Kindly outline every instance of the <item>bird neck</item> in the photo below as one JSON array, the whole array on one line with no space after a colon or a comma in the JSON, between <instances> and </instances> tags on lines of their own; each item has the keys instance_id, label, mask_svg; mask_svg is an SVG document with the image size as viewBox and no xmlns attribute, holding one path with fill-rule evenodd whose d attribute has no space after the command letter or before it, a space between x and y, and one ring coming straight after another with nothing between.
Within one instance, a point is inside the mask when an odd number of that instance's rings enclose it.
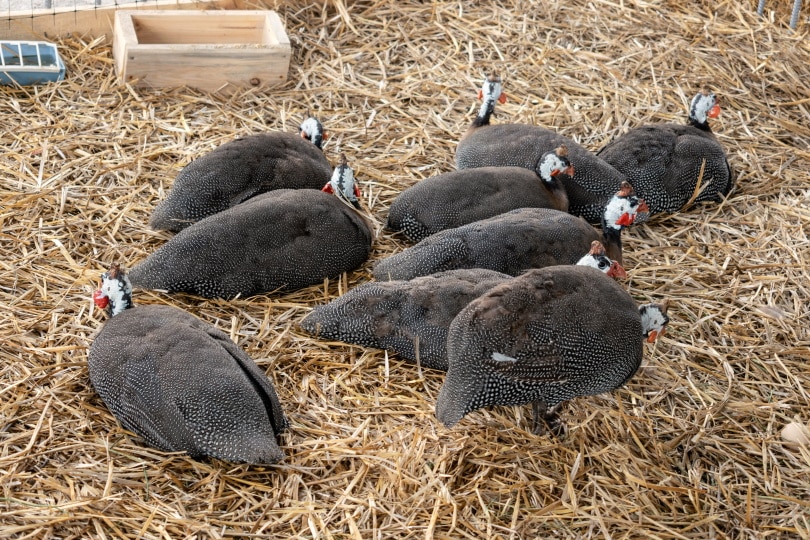
<instances>
[{"instance_id":1,"label":"bird neck","mask_svg":"<svg viewBox=\"0 0 810 540\"><path fill-rule=\"evenodd\" d=\"M495 106L495 99L491 97L486 97L483 102L476 117L473 122L474 127L484 126L490 124L491 117L494 112Z\"/></svg>"},{"instance_id":2,"label":"bird neck","mask_svg":"<svg viewBox=\"0 0 810 540\"><path fill-rule=\"evenodd\" d=\"M604 244L607 256L611 259L618 262L619 264L623 264L621 234L622 227L609 226L603 218L602 225L603 244Z\"/></svg>"},{"instance_id":3,"label":"bird neck","mask_svg":"<svg viewBox=\"0 0 810 540\"><path fill-rule=\"evenodd\" d=\"M712 131L709 125L708 120L702 122L692 117L688 118L688 125L689 125L698 129L705 132L712 133Z\"/></svg>"}]
</instances>

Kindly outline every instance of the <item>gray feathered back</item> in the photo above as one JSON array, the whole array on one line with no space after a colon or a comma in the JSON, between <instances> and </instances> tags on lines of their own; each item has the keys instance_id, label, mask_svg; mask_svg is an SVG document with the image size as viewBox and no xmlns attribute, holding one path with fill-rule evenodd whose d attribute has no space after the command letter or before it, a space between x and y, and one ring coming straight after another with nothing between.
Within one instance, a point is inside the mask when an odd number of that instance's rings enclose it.
<instances>
[{"instance_id":1,"label":"gray feathered back","mask_svg":"<svg viewBox=\"0 0 810 540\"><path fill-rule=\"evenodd\" d=\"M624 384L636 371L641 363L643 350L641 318L636 303L624 289L612 279L592 268L581 266L554 266L529 271L492 289L468 304L452 322L448 336L448 373L437 400L437 417L450 427L471 411L490 405L514 405L540 401L550 407L574 397L605 392Z\"/></svg>"},{"instance_id":2,"label":"gray feathered back","mask_svg":"<svg viewBox=\"0 0 810 540\"><path fill-rule=\"evenodd\" d=\"M443 272L406 281L372 282L359 285L326 305L318 306L301 322L302 330L324 339L333 339L364 346L394 351L404 359L415 362L418 354L420 364L430 368L447 371L446 345L447 331L454 317L468 303L494 286L510 278L508 275L485 269L465 269Z\"/></svg>"},{"instance_id":3,"label":"gray feathered back","mask_svg":"<svg viewBox=\"0 0 810 540\"><path fill-rule=\"evenodd\" d=\"M552 208L563 211L568 211L568 203L564 188L559 184L556 190L550 189L537 173L522 167L482 167L455 171L425 179L400 193L392 203L389 212L387 225L389 229L402 232L411 242L417 242L434 233L498 215L511 210L527 207Z\"/></svg>"},{"instance_id":4,"label":"gray feathered back","mask_svg":"<svg viewBox=\"0 0 810 540\"><path fill-rule=\"evenodd\" d=\"M662 124L636 128L617 138L599 151L599 156L625 175L634 188L637 195L646 200L652 215L680 211L690 202L718 201L730 192L734 184L735 175L727 160L725 152L712 133L689 125Z\"/></svg>"},{"instance_id":5,"label":"gray feathered back","mask_svg":"<svg viewBox=\"0 0 810 540\"><path fill-rule=\"evenodd\" d=\"M179 309L155 305L130 308L108 320L91 345L88 360L91 382L109 409L125 428L133 431L154 447L167 451L186 451L193 457L210 456L231 461L253 463L274 463L284 456L275 439L287 424L273 386L253 361L222 332Z\"/></svg>"},{"instance_id":6,"label":"gray feathered back","mask_svg":"<svg viewBox=\"0 0 810 540\"><path fill-rule=\"evenodd\" d=\"M515 276L530 268L561 264L575 264L590 248L592 241L601 239L601 234L582 219L557 210L540 208L523 208L456 228L441 231L402 251L379 261L373 269L376 280L405 280L442 271L463 268L484 268Z\"/></svg>"},{"instance_id":7,"label":"gray feathered back","mask_svg":"<svg viewBox=\"0 0 810 540\"><path fill-rule=\"evenodd\" d=\"M369 257L373 235L356 211L342 203L337 197L316 190L302 189L298 190L278 190L260 195L244 203L204 219L185 229L131 270L129 279L138 287L190 293L209 298L232 298L238 295L246 296L279 290L288 291L314 284L358 267Z\"/></svg>"},{"instance_id":8,"label":"gray feathered back","mask_svg":"<svg viewBox=\"0 0 810 540\"><path fill-rule=\"evenodd\" d=\"M165 200L158 204L150 218L150 228L161 230L180 231L195 222L245 201L259 194L276 189L320 189L330 180L332 169L322 150L295 133L273 132L248 136L229 142L194 160L181 170L175 179Z\"/></svg>"},{"instance_id":9,"label":"gray feathered back","mask_svg":"<svg viewBox=\"0 0 810 540\"><path fill-rule=\"evenodd\" d=\"M490 166L517 166L535 170L543 154L563 145L568 148L568 157L575 170L573 178L564 174L558 177L565 188L569 202L569 212L578 216L582 216L592 224L600 223L605 205L619 189L625 176L603 160L571 139L546 128L523 124L493 124L479 127L471 131L459 144L456 151L456 164L459 169Z\"/></svg>"}]
</instances>

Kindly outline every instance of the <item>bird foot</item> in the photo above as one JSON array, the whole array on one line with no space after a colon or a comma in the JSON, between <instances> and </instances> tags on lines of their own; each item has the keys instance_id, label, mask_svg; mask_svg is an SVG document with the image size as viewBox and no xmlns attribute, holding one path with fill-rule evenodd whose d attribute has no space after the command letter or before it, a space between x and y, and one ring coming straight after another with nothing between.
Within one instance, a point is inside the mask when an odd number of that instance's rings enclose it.
<instances>
[{"instance_id":1,"label":"bird foot","mask_svg":"<svg viewBox=\"0 0 810 540\"><path fill-rule=\"evenodd\" d=\"M559 439L563 439L568 433L567 427L560 419L558 415L560 404L548 408L544 402L533 402L533 415L532 432L537 435L543 435L548 433Z\"/></svg>"}]
</instances>

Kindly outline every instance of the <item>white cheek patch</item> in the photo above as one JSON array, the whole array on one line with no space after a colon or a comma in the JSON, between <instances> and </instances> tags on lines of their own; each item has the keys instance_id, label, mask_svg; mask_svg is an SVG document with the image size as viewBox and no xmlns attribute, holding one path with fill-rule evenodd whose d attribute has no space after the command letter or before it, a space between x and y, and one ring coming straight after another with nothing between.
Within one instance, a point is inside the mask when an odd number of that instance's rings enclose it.
<instances>
[{"instance_id":1,"label":"white cheek patch","mask_svg":"<svg viewBox=\"0 0 810 540\"><path fill-rule=\"evenodd\" d=\"M333 173L330 183L334 191L339 192L349 199L351 201L356 201L357 199L354 192L355 178L354 180L353 170L347 166L339 166Z\"/></svg>"},{"instance_id":2,"label":"white cheek patch","mask_svg":"<svg viewBox=\"0 0 810 540\"><path fill-rule=\"evenodd\" d=\"M490 100L494 101L498 99L502 92L502 87L501 83L497 82L489 82L489 81L484 84L482 91L484 101Z\"/></svg>"},{"instance_id":3,"label":"white cheek patch","mask_svg":"<svg viewBox=\"0 0 810 540\"><path fill-rule=\"evenodd\" d=\"M659 332L665 327L667 320L664 314L659 309L649 308L642 313L642 326L648 331L654 330Z\"/></svg>"},{"instance_id":4,"label":"white cheek patch","mask_svg":"<svg viewBox=\"0 0 810 540\"><path fill-rule=\"evenodd\" d=\"M566 168L566 167L560 158L555 154L549 154L543 158L540 167L540 173L543 180L549 182L552 177L552 172L556 169L560 171Z\"/></svg>"},{"instance_id":5,"label":"white cheek patch","mask_svg":"<svg viewBox=\"0 0 810 540\"><path fill-rule=\"evenodd\" d=\"M104 277L101 289L104 295L108 298L113 309L112 315L119 313L128 307L129 300L128 298L131 294L131 286L126 282L121 280Z\"/></svg>"},{"instance_id":6,"label":"white cheek patch","mask_svg":"<svg viewBox=\"0 0 810 540\"><path fill-rule=\"evenodd\" d=\"M301 124L300 128L303 132L307 134L310 138L319 132L318 125L317 121L313 118L308 118Z\"/></svg>"},{"instance_id":7,"label":"white cheek patch","mask_svg":"<svg viewBox=\"0 0 810 540\"><path fill-rule=\"evenodd\" d=\"M589 254L587 254L580 259L576 264L580 266L587 266L595 269L601 271L599 272L607 273L611 266L611 262L609 258L605 256L596 256ZM603 264L600 267L600 261Z\"/></svg>"},{"instance_id":8,"label":"white cheek patch","mask_svg":"<svg viewBox=\"0 0 810 540\"><path fill-rule=\"evenodd\" d=\"M632 215L634 212L626 198L614 196L606 206L604 215L607 226L618 229L622 226L616 225L616 221L625 213L629 213Z\"/></svg>"},{"instance_id":9,"label":"white cheek patch","mask_svg":"<svg viewBox=\"0 0 810 540\"><path fill-rule=\"evenodd\" d=\"M716 104L716 98L714 94L707 95L700 93L694 98L691 109L691 114L694 119L701 123L706 122L710 109Z\"/></svg>"},{"instance_id":10,"label":"white cheek patch","mask_svg":"<svg viewBox=\"0 0 810 540\"><path fill-rule=\"evenodd\" d=\"M491 359L497 362L506 363L516 363L518 359L496 352L492 352Z\"/></svg>"}]
</instances>

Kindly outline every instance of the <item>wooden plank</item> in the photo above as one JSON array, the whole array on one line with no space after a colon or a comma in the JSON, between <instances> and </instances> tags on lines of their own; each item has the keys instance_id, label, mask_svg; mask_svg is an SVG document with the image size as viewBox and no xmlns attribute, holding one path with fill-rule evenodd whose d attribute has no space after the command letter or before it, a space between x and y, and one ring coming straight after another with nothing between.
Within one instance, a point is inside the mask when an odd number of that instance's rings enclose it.
<instances>
[{"instance_id":1,"label":"wooden plank","mask_svg":"<svg viewBox=\"0 0 810 540\"><path fill-rule=\"evenodd\" d=\"M16 11L0 14L0 35L3 39L18 40L32 40L55 39L61 36L73 34L94 38L104 35L108 42L112 39L114 13L122 7L105 7L95 9L92 5L85 8L66 8L26 11ZM145 5L128 5L126 9L240 9L244 3L242 0L151 0Z\"/></svg>"},{"instance_id":2,"label":"wooden plank","mask_svg":"<svg viewBox=\"0 0 810 540\"><path fill-rule=\"evenodd\" d=\"M167 17L156 14L132 14L131 18L140 44L163 44L167 43L186 44L262 44L264 40L262 31L265 27L265 16L245 15L243 11L209 12L212 17L198 16L196 11L187 15L178 15Z\"/></svg>"},{"instance_id":3,"label":"wooden plank","mask_svg":"<svg viewBox=\"0 0 810 540\"><path fill-rule=\"evenodd\" d=\"M127 54L126 78L138 86L159 87L169 87L188 86L210 91L216 91L230 84L238 86L271 86L282 83L286 80L289 63L289 54L281 51L276 55L269 55L265 50L244 48L239 50L231 49L224 49L220 46L197 46L193 50L174 45L171 55L162 49L158 50L143 48ZM201 61L201 56L205 52L205 61Z\"/></svg>"},{"instance_id":4,"label":"wooden plank","mask_svg":"<svg viewBox=\"0 0 810 540\"><path fill-rule=\"evenodd\" d=\"M115 16L114 56L118 75L125 81L139 86L160 87L189 86L211 91L218 90L228 85L243 86L271 86L286 82L291 54L289 40L277 12L264 10L186 11L143 11L119 10Z\"/></svg>"}]
</instances>

